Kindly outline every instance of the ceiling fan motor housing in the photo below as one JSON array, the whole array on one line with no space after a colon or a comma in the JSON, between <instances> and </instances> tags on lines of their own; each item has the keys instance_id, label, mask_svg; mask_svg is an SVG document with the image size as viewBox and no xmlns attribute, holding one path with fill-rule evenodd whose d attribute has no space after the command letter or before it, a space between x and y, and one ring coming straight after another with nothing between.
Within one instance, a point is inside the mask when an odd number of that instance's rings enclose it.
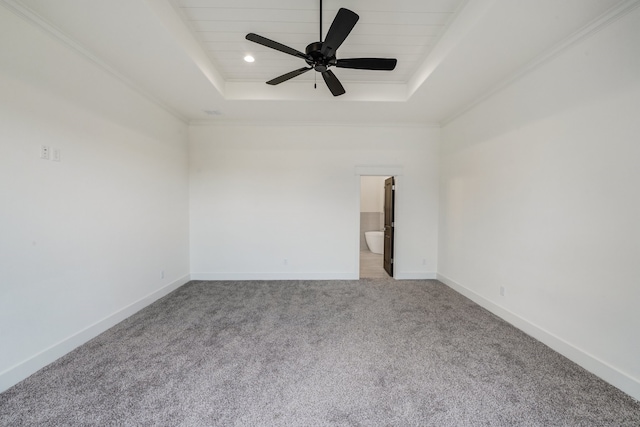
<instances>
[{"instance_id":1,"label":"ceiling fan motor housing","mask_svg":"<svg viewBox=\"0 0 640 427\"><path fill-rule=\"evenodd\" d=\"M335 56L328 58L323 55L321 51L323 44L322 42L315 42L310 44L306 48L306 54L312 58L310 59L306 59L307 64L314 68L314 70L320 72L326 72L330 65L335 65L336 60Z\"/></svg>"}]
</instances>

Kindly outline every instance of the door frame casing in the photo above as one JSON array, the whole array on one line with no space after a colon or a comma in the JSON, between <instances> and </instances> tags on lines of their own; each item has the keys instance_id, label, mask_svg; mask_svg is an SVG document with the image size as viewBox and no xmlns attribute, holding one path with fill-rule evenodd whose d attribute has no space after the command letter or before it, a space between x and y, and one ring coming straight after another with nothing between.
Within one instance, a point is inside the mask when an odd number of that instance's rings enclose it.
<instances>
[{"instance_id":1,"label":"door frame casing","mask_svg":"<svg viewBox=\"0 0 640 427\"><path fill-rule=\"evenodd\" d=\"M394 277L394 245L395 241L394 237L395 233L395 184L396 178L393 176L385 178L384 195L384 216L383 243L384 247L383 256L383 267L389 276Z\"/></svg>"},{"instance_id":2,"label":"door frame casing","mask_svg":"<svg viewBox=\"0 0 640 427\"><path fill-rule=\"evenodd\" d=\"M402 211L398 209L401 192L401 178L403 175L403 166L387 166L381 165L379 166L356 166L355 171L356 191L356 206L355 210L356 220L355 224L357 225L354 239L355 245L355 268L354 275L355 279L360 279L360 209L361 187L361 176L375 176L394 177L396 190L394 207L395 209L395 217L394 221L396 236L398 232L398 213ZM395 238L394 240L394 262L393 277L396 278L399 270L398 266L401 265L401 260L397 256L398 253L395 246Z\"/></svg>"}]
</instances>

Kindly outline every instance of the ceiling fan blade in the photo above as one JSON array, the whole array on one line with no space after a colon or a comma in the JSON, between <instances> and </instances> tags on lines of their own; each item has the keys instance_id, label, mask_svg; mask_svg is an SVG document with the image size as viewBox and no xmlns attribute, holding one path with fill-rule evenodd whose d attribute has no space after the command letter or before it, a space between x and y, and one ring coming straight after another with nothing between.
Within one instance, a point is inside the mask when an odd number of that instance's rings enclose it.
<instances>
[{"instance_id":1,"label":"ceiling fan blade","mask_svg":"<svg viewBox=\"0 0 640 427\"><path fill-rule=\"evenodd\" d=\"M397 59L385 58L355 58L351 59L337 59L335 66L339 68L361 69L368 70L380 70L391 71L396 67Z\"/></svg>"},{"instance_id":2,"label":"ceiling fan blade","mask_svg":"<svg viewBox=\"0 0 640 427\"><path fill-rule=\"evenodd\" d=\"M274 41L253 33L246 34L246 39L248 40L285 53L301 58L306 60L311 58L309 56L297 50L282 44Z\"/></svg>"},{"instance_id":3,"label":"ceiling fan blade","mask_svg":"<svg viewBox=\"0 0 640 427\"><path fill-rule=\"evenodd\" d=\"M347 37L359 19L358 15L350 10L344 8L340 8L328 31L325 39L322 45L321 52L325 57L330 58L334 56L336 51Z\"/></svg>"},{"instance_id":4,"label":"ceiling fan blade","mask_svg":"<svg viewBox=\"0 0 640 427\"><path fill-rule=\"evenodd\" d=\"M344 94L345 90L335 75L331 70L326 70L328 71L322 72L322 76L326 83L329 89L335 97Z\"/></svg>"},{"instance_id":5,"label":"ceiling fan blade","mask_svg":"<svg viewBox=\"0 0 640 427\"><path fill-rule=\"evenodd\" d=\"M266 83L270 85L277 85L295 77L304 73L312 69L311 67L304 67L297 70L292 71L283 75L273 79L267 82Z\"/></svg>"}]
</instances>

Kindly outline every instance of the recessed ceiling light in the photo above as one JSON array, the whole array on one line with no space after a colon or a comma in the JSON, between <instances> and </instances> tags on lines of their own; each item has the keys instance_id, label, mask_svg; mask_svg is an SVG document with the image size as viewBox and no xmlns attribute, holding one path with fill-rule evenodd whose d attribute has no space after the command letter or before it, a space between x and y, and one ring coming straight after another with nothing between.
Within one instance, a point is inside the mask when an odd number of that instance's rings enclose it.
<instances>
[{"instance_id":1,"label":"recessed ceiling light","mask_svg":"<svg viewBox=\"0 0 640 427\"><path fill-rule=\"evenodd\" d=\"M255 58L254 57L250 55L246 55L244 58L245 61L249 63L253 63L255 60Z\"/></svg>"}]
</instances>

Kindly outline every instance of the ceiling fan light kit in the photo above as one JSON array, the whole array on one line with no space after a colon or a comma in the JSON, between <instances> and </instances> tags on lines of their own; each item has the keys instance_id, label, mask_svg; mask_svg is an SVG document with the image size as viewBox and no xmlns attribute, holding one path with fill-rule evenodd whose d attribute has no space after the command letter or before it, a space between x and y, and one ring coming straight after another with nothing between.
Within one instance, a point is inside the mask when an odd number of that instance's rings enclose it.
<instances>
[{"instance_id":1,"label":"ceiling fan light kit","mask_svg":"<svg viewBox=\"0 0 640 427\"><path fill-rule=\"evenodd\" d=\"M313 69L321 74L330 91L335 97L345 93L345 89L335 75L329 68L334 66L338 68L346 68L366 70L377 70L390 71L394 69L397 63L397 59L387 58L364 58L336 59L336 52L353 29L359 18L357 14L345 8L340 8L329 29L325 40L311 43L306 48L304 53L290 47L253 33L248 33L245 39L302 59L306 62L307 66L290 72L275 78L265 83L272 85L277 85L309 71ZM322 0L320 0L320 37L322 40Z\"/></svg>"}]
</instances>

